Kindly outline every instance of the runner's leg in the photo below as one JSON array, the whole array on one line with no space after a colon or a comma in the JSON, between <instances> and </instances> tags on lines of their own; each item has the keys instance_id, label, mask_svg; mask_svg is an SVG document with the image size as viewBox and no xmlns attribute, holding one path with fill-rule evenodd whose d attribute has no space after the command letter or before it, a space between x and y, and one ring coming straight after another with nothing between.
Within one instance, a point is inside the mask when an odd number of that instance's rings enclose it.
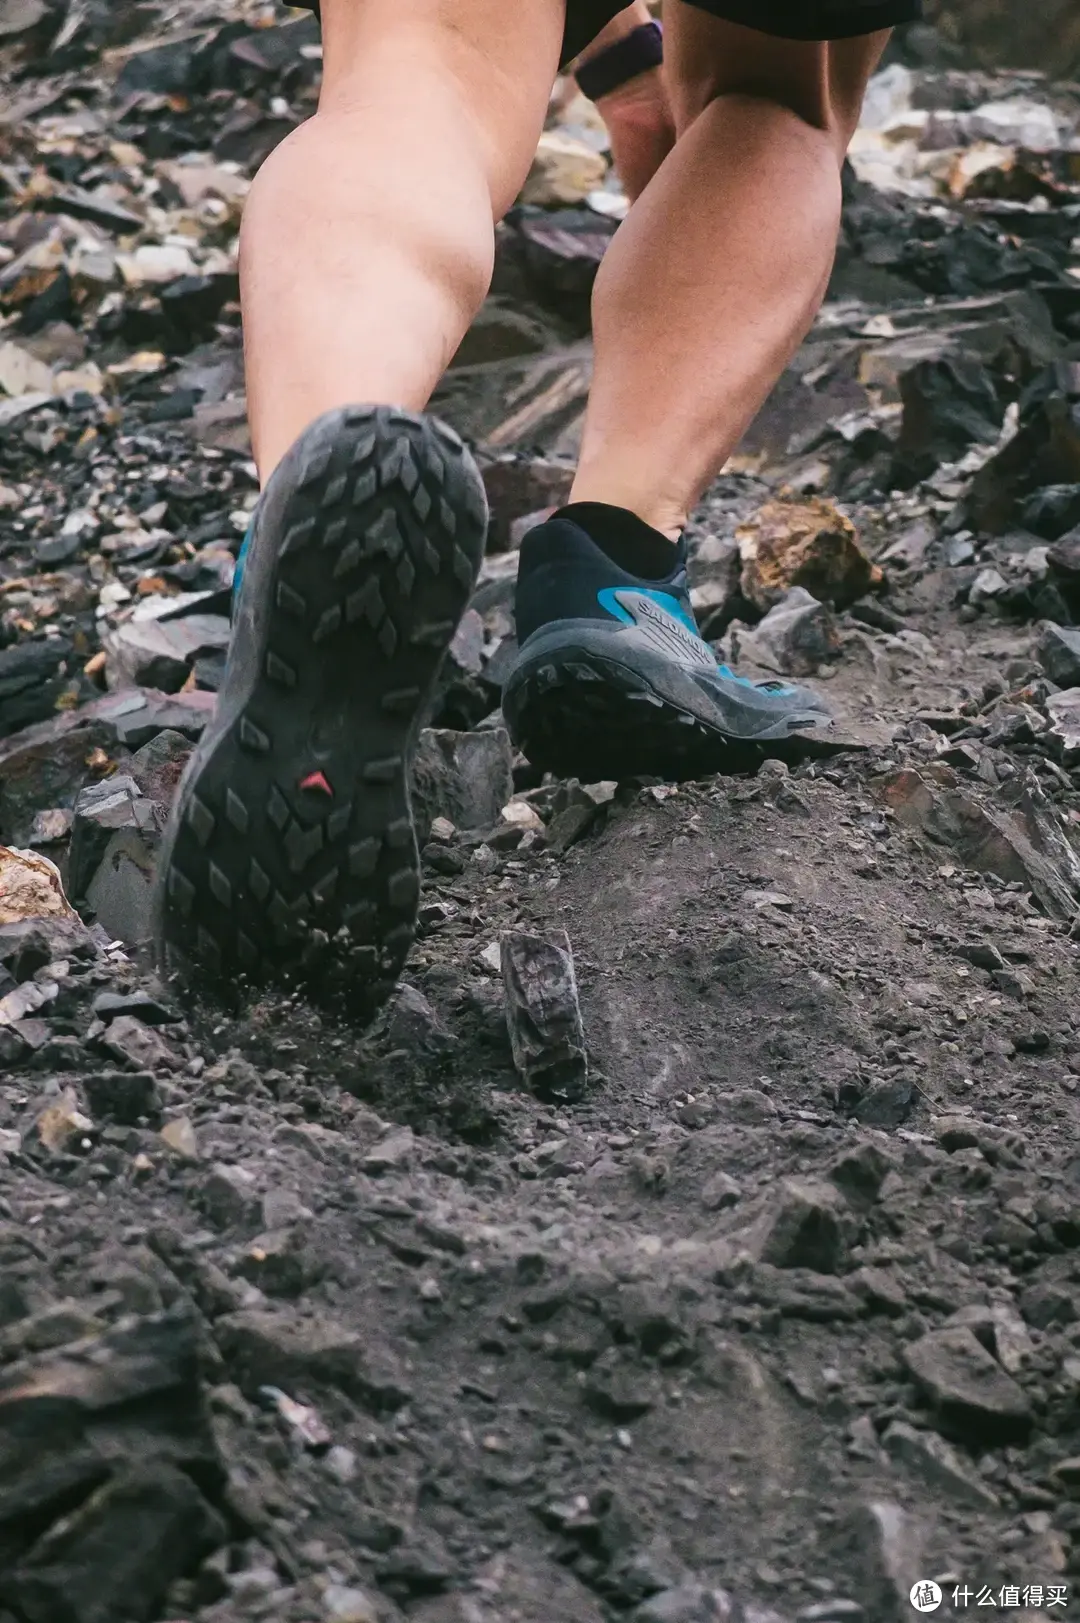
<instances>
[{"instance_id":1,"label":"runner's leg","mask_svg":"<svg viewBox=\"0 0 1080 1623\"><path fill-rule=\"evenodd\" d=\"M305 982L314 997L343 998L352 1018L367 1019L390 993L413 943L421 868L410 804L413 753L451 640L471 597L486 542L486 500L477 467L452 431L405 408L423 406L486 292L493 258L493 220L514 198L533 158L562 44L564 0L507 7L504 0L324 0L325 82L318 114L274 154L255 183L245 221L242 260L250 413L263 490L241 558L231 646L215 712L186 768L160 854L156 907L158 943L165 964L206 972L216 990L268 981Z\"/></svg>"},{"instance_id":2,"label":"runner's leg","mask_svg":"<svg viewBox=\"0 0 1080 1623\"><path fill-rule=\"evenodd\" d=\"M639 73L595 100L608 130L615 169L631 202L637 199L674 145L675 132L661 67L653 67ZM573 69L588 68L652 19L645 0L636 0L613 19L577 59Z\"/></svg>"},{"instance_id":3,"label":"runner's leg","mask_svg":"<svg viewBox=\"0 0 1080 1623\"><path fill-rule=\"evenodd\" d=\"M554 81L562 40L565 0L530 0L529 5L483 0L322 0L324 80L318 113L275 150L256 179L245 212L241 257L249 410L255 451L263 483L302 429L325 410L351 402L377 401L421 408L442 374L487 292L493 261L493 222L510 206L528 173Z\"/></svg>"},{"instance_id":4,"label":"runner's leg","mask_svg":"<svg viewBox=\"0 0 1080 1623\"><path fill-rule=\"evenodd\" d=\"M866 84L888 37L885 32L832 43L785 41L714 18L682 0L666 0L666 73L679 135L677 145L632 211L604 259L593 296L596 372L573 500L618 504L675 539L695 502L730 455L812 321L828 282L836 244L841 203L840 172L844 153L856 125Z\"/></svg>"}]
</instances>

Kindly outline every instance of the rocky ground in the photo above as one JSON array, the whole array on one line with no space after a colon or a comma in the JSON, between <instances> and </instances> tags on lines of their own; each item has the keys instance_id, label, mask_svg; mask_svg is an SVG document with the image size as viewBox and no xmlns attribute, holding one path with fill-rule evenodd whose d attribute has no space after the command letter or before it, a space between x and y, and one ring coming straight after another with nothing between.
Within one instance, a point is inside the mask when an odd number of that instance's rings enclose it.
<instances>
[{"instance_id":1,"label":"rocky ground","mask_svg":"<svg viewBox=\"0 0 1080 1623\"><path fill-rule=\"evenodd\" d=\"M945 1610L1071 1616L1080 1564L1080 1005L1080 87L965 68L925 30L913 31L876 84L855 149L838 270L821 320L693 527L695 598L708 634L749 673L811 679L838 713L831 740L800 740L784 760L705 763L697 781L621 780L616 750L593 784L539 779L498 726L498 688L513 650L512 581L523 521L565 492L589 371L587 290L622 204L588 108L560 94L524 200L501 233L496 288L440 394L440 408L479 447L493 504L490 553L417 765L426 877L419 944L397 999L370 1033L279 996L243 1008L195 1008L147 965L148 877L172 787L221 678L230 572L257 488L243 421L234 234L251 171L317 94L318 33L269 5L0 4L0 186L0 1400L0 1618L6 1623L270 1620L293 1623L886 1623L909 1618L917 1578L941 1584Z\"/></svg>"}]
</instances>

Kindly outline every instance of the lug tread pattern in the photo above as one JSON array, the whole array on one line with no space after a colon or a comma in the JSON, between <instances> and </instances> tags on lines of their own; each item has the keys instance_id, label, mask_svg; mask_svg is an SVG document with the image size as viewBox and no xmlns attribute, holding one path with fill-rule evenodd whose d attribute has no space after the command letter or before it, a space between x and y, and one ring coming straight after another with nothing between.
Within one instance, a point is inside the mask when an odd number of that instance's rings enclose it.
<instances>
[{"instance_id":1,"label":"lug tread pattern","mask_svg":"<svg viewBox=\"0 0 1080 1623\"><path fill-rule=\"evenodd\" d=\"M208 881L211 892L224 908L231 908L233 899L232 886L227 876L219 866L212 862L208 866Z\"/></svg>"},{"instance_id":2,"label":"lug tread pattern","mask_svg":"<svg viewBox=\"0 0 1080 1623\"><path fill-rule=\"evenodd\" d=\"M363 549L360 540L354 537L345 546L341 548L334 569L334 578L339 579L356 571L361 565L363 558Z\"/></svg>"},{"instance_id":3,"label":"lug tread pattern","mask_svg":"<svg viewBox=\"0 0 1080 1623\"><path fill-rule=\"evenodd\" d=\"M195 887L181 871L175 869L169 874L168 885L169 899L179 912L185 919L190 917L195 899Z\"/></svg>"},{"instance_id":4,"label":"lug tread pattern","mask_svg":"<svg viewBox=\"0 0 1080 1623\"><path fill-rule=\"evenodd\" d=\"M209 807L194 794L187 809L187 821L199 845L205 847L214 833L215 825L215 818Z\"/></svg>"},{"instance_id":5,"label":"lug tread pattern","mask_svg":"<svg viewBox=\"0 0 1080 1623\"><path fill-rule=\"evenodd\" d=\"M245 716L241 721L238 731L239 742L243 748L253 754L264 755L269 753L271 746L270 736L259 726Z\"/></svg>"},{"instance_id":6,"label":"lug tread pattern","mask_svg":"<svg viewBox=\"0 0 1080 1623\"><path fill-rule=\"evenodd\" d=\"M271 650L267 653L265 668L268 679L286 688L291 689L297 685L297 673L286 661L282 659Z\"/></svg>"},{"instance_id":7,"label":"lug tread pattern","mask_svg":"<svg viewBox=\"0 0 1080 1623\"><path fill-rule=\"evenodd\" d=\"M351 1016L366 1018L390 992L414 942L420 878L408 783L413 743L440 666L474 586L485 544L487 515L482 483L466 449L452 431L436 422L383 408L351 408L326 414L308 429L271 479L260 543L270 562L244 592L263 607L244 619L259 642L253 679L230 716L227 680L216 721L195 753L164 843L158 899L159 941L167 960L190 972L210 974L222 991L230 981L300 985L319 1001L341 1000ZM315 771L324 773L329 793L299 787ZM283 480L283 500L270 500Z\"/></svg>"},{"instance_id":8,"label":"lug tread pattern","mask_svg":"<svg viewBox=\"0 0 1080 1623\"><path fill-rule=\"evenodd\" d=\"M276 598L277 606L282 612L297 618L304 618L308 611L306 599L286 582L280 581L277 587Z\"/></svg>"},{"instance_id":9,"label":"lug tread pattern","mask_svg":"<svg viewBox=\"0 0 1080 1623\"><path fill-rule=\"evenodd\" d=\"M225 815L231 826L241 835L246 834L250 825L250 819L248 811L241 797L231 788L227 788L225 794Z\"/></svg>"},{"instance_id":10,"label":"lug tread pattern","mask_svg":"<svg viewBox=\"0 0 1080 1623\"><path fill-rule=\"evenodd\" d=\"M381 699L381 708L387 715L411 715L417 710L420 698L420 689L415 686L386 692Z\"/></svg>"}]
</instances>

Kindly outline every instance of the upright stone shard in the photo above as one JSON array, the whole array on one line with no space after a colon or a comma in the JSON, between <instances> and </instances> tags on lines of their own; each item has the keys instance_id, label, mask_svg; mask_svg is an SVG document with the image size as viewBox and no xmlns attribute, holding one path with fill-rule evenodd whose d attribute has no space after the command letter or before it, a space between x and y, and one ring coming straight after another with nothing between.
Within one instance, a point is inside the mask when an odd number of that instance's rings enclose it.
<instances>
[{"instance_id":1,"label":"upright stone shard","mask_svg":"<svg viewBox=\"0 0 1080 1623\"><path fill-rule=\"evenodd\" d=\"M500 944L507 1024L515 1065L527 1085L541 1096L573 1100L581 1098L588 1083L588 1062L572 950L565 931L543 936L522 930L504 932Z\"/></svg>"},{"instance_id":2,"label":"upright stone shard","mask_svg":"<svg viewBox=\"0 0 1080 1623\"><path fill-rule=\"evenodd\" d=\"M151 890L155 855L162 827L162 816L131 776L121 775L84 789L76 800L69 866L69 883L77 901L87 903L100 923L114 937L133 945L149 939L151 931Z\"/></svg>"},{"instance_id":3,"label":"upright stone shard","mask_svg":"<svg viewBox=\"0 0 1080 1623\"><path fill-rule=\"evenodd\" d=\"M413 768L413 795L416 820L421 836L425 838L435 819L442 816L461 829L483 829L499 823L501 809L513 795L512 750L506 729L498 728L466 732L443 729L423 729Z\"/></svg>"}]
</instances>

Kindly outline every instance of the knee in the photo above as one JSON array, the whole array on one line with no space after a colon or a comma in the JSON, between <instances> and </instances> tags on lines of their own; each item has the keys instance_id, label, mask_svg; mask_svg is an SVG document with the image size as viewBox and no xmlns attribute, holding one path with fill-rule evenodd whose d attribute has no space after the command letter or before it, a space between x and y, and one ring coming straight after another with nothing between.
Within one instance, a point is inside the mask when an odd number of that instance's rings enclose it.
<instances>
[{"instance_id":1,"label":"knee","mask_svg":"<svg viewBox=\"0 0 1080 1623\"><path fill-rule=\"evenodd\" d=\"M833 104L827 86L808 78L804 81L772 80L765 74L735 76L718 73L696 77L673 92L672 100L678 134L682 136L715 102L736 100L763 104L801 124L808 132L842 155L850 139L851 132Z\"/></svg>"},{"instance_id":2,"label":"knee","mask_svg":"<svg viewBox=\"0 0 1080 1623\"><path fill-rule=\"evenodd\" d=\"M887 32L834 43L769 40L760 49L724 52L679 62L672 76L671 97L680 135L711 105L721 98L738 96L765 102L789 114L825 141L837 161L841 163L858 123L867 82L889 37Z\"/></svg>"}]
</instances>

